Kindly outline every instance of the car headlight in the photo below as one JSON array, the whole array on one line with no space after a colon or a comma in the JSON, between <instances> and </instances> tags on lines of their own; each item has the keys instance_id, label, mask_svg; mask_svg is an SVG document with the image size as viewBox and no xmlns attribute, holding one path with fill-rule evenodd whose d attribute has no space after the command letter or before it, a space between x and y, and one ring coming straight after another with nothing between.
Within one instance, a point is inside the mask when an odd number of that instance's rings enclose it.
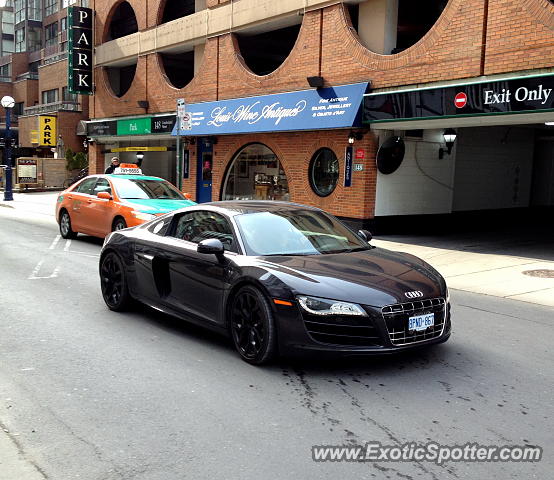
<instances>
[{"instance_id":1,"label":"car headlight","mask_svg":"<svg viewBox=\"0 0 554 480\"><path fill-rule=\"evenodd\" d=\"M301 307L307 312L314 315L338 315L361 316L367 316L367 314L360 305L352 303L341 301L320 298L308 296L298 296L297 299Z\"/></svg>"},{"instance_id":2,"label":"car headlight","mask_svg":"<svg viewBox=\"0 0 554 480\"><path fill-rule=\"evenodd\" d=\"M156 216L152 214L147 213L138 211L134 211L130 214L135 218L144 221L149 221L155 218L156 218Z\"/></svg>"}]
</instances>

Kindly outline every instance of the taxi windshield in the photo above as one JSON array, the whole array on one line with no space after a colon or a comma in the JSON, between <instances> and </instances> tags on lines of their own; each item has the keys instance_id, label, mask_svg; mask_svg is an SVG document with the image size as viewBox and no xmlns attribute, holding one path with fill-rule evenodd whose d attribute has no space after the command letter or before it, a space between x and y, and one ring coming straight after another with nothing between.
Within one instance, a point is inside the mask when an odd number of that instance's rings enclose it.
<instances>
[{"instance_id":1,"label":"taxi windshield","mask_svg":"<svg viewBox=\"0 0 554 480\"><path fill-rule=\"evenodd\" d=\"M185 200L185 198L175 187L165 180L117 178L111 178L120 199L132 199Z\"/></svg>"}]
</instances>

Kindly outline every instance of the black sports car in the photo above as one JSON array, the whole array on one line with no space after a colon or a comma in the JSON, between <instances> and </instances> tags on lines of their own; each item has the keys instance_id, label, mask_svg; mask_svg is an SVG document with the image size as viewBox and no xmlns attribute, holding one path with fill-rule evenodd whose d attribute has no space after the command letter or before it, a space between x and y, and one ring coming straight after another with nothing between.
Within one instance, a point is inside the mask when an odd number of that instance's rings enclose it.
<instances>
[{"instance_id":1,"label":"black sports car","mask_svg":"<svg viewBox=\"0 0 554 480\"><path fill-rule=\"evenodd\" d=\"M254 201L227 201L199 205L178 210L140 226L115 232L106 238L100 260L101 289L106 305L113 310L123 310L134 299L170 314L229 334L242 359L254 364L265 363L278 353L289 354L300 350L331 351L346 354L361 354L393 352L446 341L451 332L448 290L443 277L423 260L408 254L384 250L370 245L371 234L363 230L356 234L334 217L319 209L291 203Z\"/></svg>"}]
</instances>

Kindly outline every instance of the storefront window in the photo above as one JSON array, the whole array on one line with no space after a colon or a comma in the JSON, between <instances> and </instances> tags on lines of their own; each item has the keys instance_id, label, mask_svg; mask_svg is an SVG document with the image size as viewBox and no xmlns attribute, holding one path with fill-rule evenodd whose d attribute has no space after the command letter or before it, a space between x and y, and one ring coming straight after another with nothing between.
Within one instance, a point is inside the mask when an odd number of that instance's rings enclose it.
<instances>
[{"instance_id":1,"label":"storefront window","mask_svg":"<svg viewBox=\"0 0 554 480\"><path fill-rule=\"evenodd\" d=\"M290 198L287 178L278 157L265 145L257 143L248 145L239 151L233 160L224 183L222 196L223 200L281 200L288 201Z\"/></svg>"},{"instance_id":2,"label":"storefront window","mask_svg":"<svg viewBox=\"0 0 554 480\"><path fill-rule=\"evenodd\" d=\"M310 184L317 195L324 197L330 195L335 189L337 185L339 174L339 162L336 156L332 150L328 148L320 148L314 155L310 164L309 171Z\"/></svg>"}]
</instances>

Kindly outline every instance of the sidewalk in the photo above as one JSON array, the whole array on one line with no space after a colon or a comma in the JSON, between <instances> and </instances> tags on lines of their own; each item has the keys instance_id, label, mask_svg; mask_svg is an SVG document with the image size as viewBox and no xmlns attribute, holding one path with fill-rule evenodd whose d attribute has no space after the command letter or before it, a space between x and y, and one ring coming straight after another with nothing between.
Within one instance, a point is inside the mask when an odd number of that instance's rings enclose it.
<instances>
[{"instance_id":1,"label":"sidewalk","mask_svg":"<svg viewBox=\"0 0 554 480\"><path fill-rule=\"evenodd\" d=\"M36 214L45 215L53 217L55 213L55 205L59 192L54 192L21 193L14 193L13 196L14 200L6 203L3 199L3 192L0 192L0 208L6 208L19 211L20 212L27 212Z\"/></svg>"},{"instance_id":2,"label":"sidewalk","mask_svg":"<svg viewBox=\"0 0 554 480\"><path fill-rule=\"evenodd\" d=\"M407 252L426 260L444 275L450 288L455 289L554 307L554 240L550 237L541 238L539 232L514 239L504 234L490 234L478 233L469 235L427 236L410 237L406 236L380 237L373 240L372 244L386 249Z\"/></svg>"}]
</instances>

